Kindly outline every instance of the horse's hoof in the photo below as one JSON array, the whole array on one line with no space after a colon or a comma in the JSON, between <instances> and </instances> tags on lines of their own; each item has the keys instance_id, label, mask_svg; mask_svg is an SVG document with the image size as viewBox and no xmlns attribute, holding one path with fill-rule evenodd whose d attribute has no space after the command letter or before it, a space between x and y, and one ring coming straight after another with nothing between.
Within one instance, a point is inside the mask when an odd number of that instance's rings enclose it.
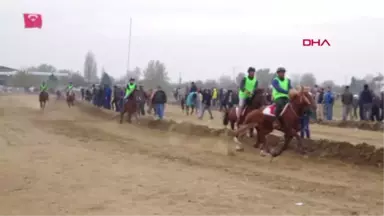
<instances>
[{"instance_id":1,"label":"horse's hoof","mask_svg":"<svg viewBox=\"0 0 384 216\"><path fill-rule=\"evenodd\" d=\"M238 152L243 152L244 150L244 148L238 145L237 144L235 150Z\"/></svg>"},{"instance_id":2,"label":"horse's hoof","mask_svg":"<svg viewBox=\"0 0 384 216\"><path fill-rule=\"evenodd\" d=\"M267 156L271 156L271 154L263 150L260 150L260 156L264 157Z\"/></svg>"},{"instance_id":3,"label":"horse's hoof","mask_svg":"<svg viewBox=\"0 0 384 216\"><path fill-rule=\"evenodd\" d=\"M236 136L233 138L233 139L235 143L241 143Z\"/></svg>"}]
</instances>

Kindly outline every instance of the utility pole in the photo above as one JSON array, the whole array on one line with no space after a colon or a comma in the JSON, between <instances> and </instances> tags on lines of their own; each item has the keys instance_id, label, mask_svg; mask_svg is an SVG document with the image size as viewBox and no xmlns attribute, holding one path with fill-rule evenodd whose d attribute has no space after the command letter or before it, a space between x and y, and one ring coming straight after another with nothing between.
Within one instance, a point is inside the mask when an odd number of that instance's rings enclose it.
<instances>
[{"instance_id":1,"label":"utility pole","mask_svg":"<svg viewBox=\"0 0 384 216\"><path fill-rule=\"evenodd\" d=\"M130 16L130 22L129 37L128 51L128 55L127 70L127 83L129 79L129 77L128 77L130 70L130 62L131 46L131 39L132 23L132 19Z\"/></svg>"}]
</instances>

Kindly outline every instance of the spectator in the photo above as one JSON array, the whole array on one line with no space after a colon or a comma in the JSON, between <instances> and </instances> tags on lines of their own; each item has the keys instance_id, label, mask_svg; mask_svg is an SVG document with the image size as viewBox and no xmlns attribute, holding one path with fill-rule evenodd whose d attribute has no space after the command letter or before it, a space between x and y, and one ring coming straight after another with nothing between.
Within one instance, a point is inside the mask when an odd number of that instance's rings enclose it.
<instances>
[{"instance_id":1,"label":"spectator","mask_svg":"<svg viewBox=\"0 0 384 216\"><path fill-rule=\"evenodd\" d=\"M334 99L334 95L331 90L331 87L328 87L327 91L324 95L324 106L326 115L326 119L330 121L333 117L333 111Z\"/></svg>"},{"instance_id":2,"label":"spectator","mask_svg":"<svg viewBox=\"0 0 384 216\"><path fill-rule=\"evenodd\" d=\"M218 92L217 88L213 88L212 93L212 106L215 107L217 106Z\"/></svg>"},{"instance_id":3,"label":"spectator","mask_svg":"<svg viewBox=\"0 0 384 216\"><path fill-rule=\"evenodd\" d=\"M381 95L380 98L380 111L381 109L380 121L383 121L384 119L384 91L382 91L380 95Z\"/></svg>"},{"instance_id":4,"label":"spectator","mask_svg":"<svg viewBox=\"0 0 384 216\"><path fill-rule=\"evenodd\" d=\"M318 121L323 121L324 119L324 88L320 88L317 94L316 93L316 97L315 100L317 104L317 108L316 110L317 114L316 116Z\"/></svg>"},{"instance_id":5,"label":"spectator","mask_svg":"<svg viewBox=\"0 0 384 216\"><path fill-rule=\"evenodd\" d=\"M156 116L157 114L157 119L163 119L164 116L165 104L167 101L167 97L165 93L161 88L159 85L155 93L153 94L152 103L154 106Z\"/></svg>"},{"instance_id":6,"label":"spectator","mask_svg":"<svg viewBox=\"0 0 384 216\"><path fill-rule=\"evenodd\" d=\"M369 120L371 116L373 99L373 95L367 84L366 85L365 83L364 88L361 92L359 98L359 103L362 109L362 120Z\"/></svg>"},{"instance_id":7,"label":"spectator","mask_svg":"<svg viewBox=\"0 0 384 216\"><path fill-rule=\"evenodd\" d=\"M207 110L210 116L210 119L213 119L213 114L212 116L211 108L212 94L210 90L206 89L203 91L202 98L203 96L202 103L202 109L200 114L199 119L202 119L206 110Z\"/></svg>"},{"instance_id":8,"label":"spectator","mask_svg":"<svg viewBox=\"0 0 384 216\"><path fill-rule=\"evenodd\" d=\"M353 120L358 118L357 114L357 110L359 106L359 99L357 94L356 94L354 95L353 96L353 103L352 101L353 113L351 119L352 117L352 121Z\"/></svg>"},{"instance_id":9,"label":"spectator","mask_svg":"<svg viewBox=\"0 0 384 216\"><path fill-rule=\"evenodd\" d=\"M374 96L372 105L372 109L370 119L372 121L380 121L380 103L381 101L379 97L375 95Z\"/></svg>"},{"instance_id":10,"label":"spectator","mask_svg":"<svg viewBox=\"0 0 384 216\"><path fill-rule=\"evenodd\" d=\"M309 126L311 113L309 108L308 110L305 111L303 115L300 119L300 123L301 127L300 134L301 138L307 137L305 138L310 139L310 131Z\"/></svg>"},{"instance_id":11,"label":"spectator","mask_svg":"<svg viewBox=\"0 0 384 216\"><path fill-rule=\"evenodd\" d=\"M137 92L137 98L136 98L138 103L139 109L139 113L144 116L145 114L145 104L148 99L148 96L145 91L143 85L139 85L139 88Z\"/></svg>"},{"instance_id":12,"label":"spectator","mask_svg":"<svg viewBox=\"0 0 384 216\"><path fill-rule=\"evenodd\" d=\"M191 82L191 85L189 93L190 92L197 92L197 90L198 90L196 85L195 82Z\"/></svg>"},{"instance_id":13,"label":"spectator","mask_svg":"<svg viewBox=\"0 0 384 216\"><path fill-rule=\"evenodd\" d=\"M349 86L346 86L345 89L344 93L341 95L342 109L342 120L345 121L346 121L348 116L351 116L352 107L353 99L353 95L349 90Z\"/></svg>"}]
</instances>

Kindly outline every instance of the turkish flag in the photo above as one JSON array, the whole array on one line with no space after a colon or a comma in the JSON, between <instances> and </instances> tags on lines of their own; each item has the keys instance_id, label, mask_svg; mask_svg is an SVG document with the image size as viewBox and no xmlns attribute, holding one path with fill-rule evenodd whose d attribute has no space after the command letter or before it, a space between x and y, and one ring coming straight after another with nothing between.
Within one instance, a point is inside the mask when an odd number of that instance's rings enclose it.
<instances>
[{"instance_id":1,"label":"turkish flag","mask_svg":"<svg viewBox=\"0 0 384 216\"><path fill-rule=\"evenodd\" d=\"M24 16L24 20L25 28L41 28L42 26L42 16L41 14L37 14L25 13L22 15Z\"/></svg>"}]
</instances>

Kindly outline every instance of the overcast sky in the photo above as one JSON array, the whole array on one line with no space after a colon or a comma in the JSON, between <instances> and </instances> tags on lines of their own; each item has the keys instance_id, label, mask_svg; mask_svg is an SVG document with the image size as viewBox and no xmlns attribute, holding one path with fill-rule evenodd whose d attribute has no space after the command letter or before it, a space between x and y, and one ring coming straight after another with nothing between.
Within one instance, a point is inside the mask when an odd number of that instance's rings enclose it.
<instances>
[{"instance_id":1,"label":"overcast sky","mask_svg":"<svg viewBox=\"0 0 384 216\"><path fill-rule=\"evenodd\" d=\"M138 66L143 69L149 60L159 60L165 63L172 80L177 80L180 72L184 80L216 78L223 74L232 76L233 67L238 72L244 71L250 66L275 69L280 66L286 67L288 74L313 72L320 81L331 79L338 83L342 84L353 75L362 77L368 73L383 72L384 48L384 24L383 1L365 0L235 0L105 0L0 0L0 36L1 42L0 65L18 68L45 63L52 64L57 67L83 71L84 56L89 49L95 53L99 68L104 67L111 74L116 77L123 75L127 67L128 51L129 17L133 18L131 58L131 68ZM22 13L41 13L43 17L43 29L24 29ZM326 39L331 43L331 47L302 47L302 38L313 38Z\"/></svg>"}]
</instances>

